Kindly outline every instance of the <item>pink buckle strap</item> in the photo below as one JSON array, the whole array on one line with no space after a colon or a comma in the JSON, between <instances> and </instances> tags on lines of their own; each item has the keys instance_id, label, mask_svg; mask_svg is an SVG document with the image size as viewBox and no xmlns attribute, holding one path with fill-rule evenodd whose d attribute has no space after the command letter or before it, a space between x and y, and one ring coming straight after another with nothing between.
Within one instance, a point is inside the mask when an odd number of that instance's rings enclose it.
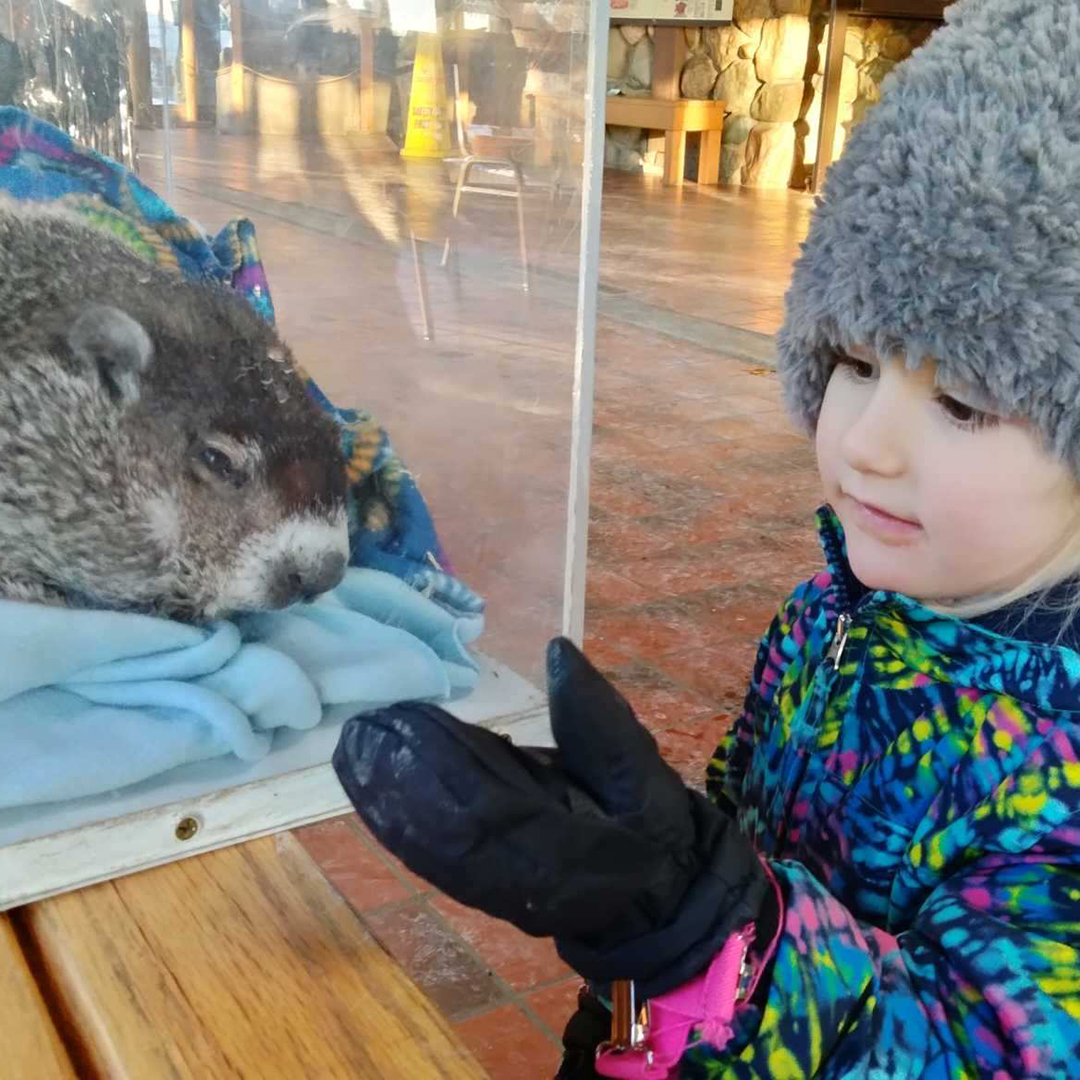
<instances>
[{"instance_id":1,"label":"pink buckle strap","mask_svg":"<svg viewBox=\"0 0 1080 1080\"><path fill-rule=\"evenodd\" d=\"M645 1045L626 1049L610 1048L599 1050L595 1065L597 1074L617 1080L671 1080L695 1028L701 1028L701 1040L722 1048L732 1037L731 1027L747 954L756 932L752 923L730 937L705 972L683 985L665 994L649 999L649 1030Z\"/></svg>"},{"instance_id":2,"label":"pink buckle strap","mask_svg":"<svg viewBox=\"0 0 1080 1080\"><path fill-rule=\"evenodd\" d=\"M731 1040L735 1008L740 1000L751 999L778 946L784 923L784 906L781 890L768 862L762 858L762 864L779 907L779 915L774 933L743 985L747 970L747 958L756 933L755 925L750 923L729 938L704 973L684 985L648 1001L649 1029L644 1045L627 1048L600 1048L594 1069L599 1075L617 1080L677 1080L678 1064L687 1048L694 1028L700 1028L700 1040L721 1050Z\"/></svg>"}]
</instances>

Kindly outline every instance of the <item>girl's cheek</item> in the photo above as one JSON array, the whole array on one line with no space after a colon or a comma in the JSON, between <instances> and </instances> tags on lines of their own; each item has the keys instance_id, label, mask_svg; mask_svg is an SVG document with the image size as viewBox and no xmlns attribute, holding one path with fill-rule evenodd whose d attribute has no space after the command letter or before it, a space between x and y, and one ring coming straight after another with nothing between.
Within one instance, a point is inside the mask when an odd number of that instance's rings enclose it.
<instances>
[{"instance_id":1,"label":"girl's cheek","mask_svg":"<svg viewBox=\"0 0 1080 1080\"><path fill-rule=\"evenodd\" d=\"M851 426L853 414L857 412L851 399L851 387L845 383L841 373L835 371L827 387L818 422L815 440L815 447L818 460L819 472L824 480L829 475L835 476L845 430Z\"/></svg>"},{"instance_id":2,"label":"girl's cheek","mask_svg":"<svg viewBox=\"0 0 1080 1080\"><path fill-rule=\"evenodd\" d=\"M827 496L832 496L835 491L838 472L838 464L839 448L829 419L823 411L817 430L815 440L815 451L819 478Z\"/></svg>"}]
</instances>

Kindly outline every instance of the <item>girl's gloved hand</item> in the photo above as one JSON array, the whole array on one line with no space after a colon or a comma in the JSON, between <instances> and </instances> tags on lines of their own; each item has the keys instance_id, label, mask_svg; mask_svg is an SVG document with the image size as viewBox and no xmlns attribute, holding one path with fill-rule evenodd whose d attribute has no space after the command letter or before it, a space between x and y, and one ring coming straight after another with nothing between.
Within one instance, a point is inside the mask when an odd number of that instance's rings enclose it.
<instances>
[{"instance_id":1,"label":"girl's gloved hand","mask_svg":"<svg viewBox=\"0 0 1080 1080\"><path fill-rule=\"evenodd\" d=\"M348 796L373 834L411 870L459 901L511 922L530 935L555 937L559 954L584 977L599 983L632 977L645 995L660 994L701 972L731 933L758 919L758 941L775 926L777 903L757 855L731 819L700 794L689 789L660 756L654 739L636 718L627 702L568 640L558 638L549 645L547 660L551 721L558 751L519 748L492 732L462 722L434 705L398 705L350 720L344 728L332 762Z\"/></svg>"}]
</instances>

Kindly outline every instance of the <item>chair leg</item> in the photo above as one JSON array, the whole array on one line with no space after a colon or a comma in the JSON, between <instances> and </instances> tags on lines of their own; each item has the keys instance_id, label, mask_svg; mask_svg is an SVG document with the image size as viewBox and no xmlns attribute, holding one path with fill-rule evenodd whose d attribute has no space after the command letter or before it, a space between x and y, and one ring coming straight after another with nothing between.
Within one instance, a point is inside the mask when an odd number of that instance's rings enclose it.
<instances>
[{"instance_id":1,"label":"chair leg","mask_svg":"<svg viewBox=\"0 0 1080 1080\"><path fill-rule=\"evenodd\" d=\"M519 237L519 246L523 278L523 291L528 292L530 287L529 274L529 268L526 241L524 209L524 202L525 188L522 170L520 164L514 163L514 169L517 187L517 198L516 196Z\"/></svg>"},{"instance_id":2,"label":"chair leg","mask_svg":"<svg viewBox=\"0 0 1080 1080\"><path fill-rule=\"evenodd\" d=\"M418 241L414 232L410 231L410 241L422 320L424 340L429 341L433 340L434 330L431 314L426 275L422 260Z\"/></svg>"},{"instance_id":3,"label":"chair leg","mask_svg":"<svg viewBox=\"0 0 1080 1080\"><path fill-rule=\"evenodd\" d=\"M468 176L473 166L472 158L466 158L461 163L455 187L455 191L452 206L452 221L457 219L463 192ZM449 260L451 249L451 239L450 232L448 229L439 266L445 269Z\"/></svg>"},{"instance_id":4,"label":"chair leg","mask_svg":"<svg viewBox=\"0 0 1080 1080\"><path fill-rule=\"evenodd\" d=\"M469 158L462 162L455 190L452 209L452 218L457 218L464 188L469 174L473 167L474 162Z\"/></svg>"}]
</instances>

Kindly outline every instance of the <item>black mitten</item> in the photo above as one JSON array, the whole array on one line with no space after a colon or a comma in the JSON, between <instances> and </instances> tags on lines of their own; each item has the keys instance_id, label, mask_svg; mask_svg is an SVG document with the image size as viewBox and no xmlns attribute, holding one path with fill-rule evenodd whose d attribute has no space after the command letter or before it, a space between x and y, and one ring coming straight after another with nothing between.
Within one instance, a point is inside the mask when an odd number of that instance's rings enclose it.
<instances>
[{"instance_id":1,"label":"black mitten","mask_svg":"<svg viewBox=\"0 0 1080 1080\"><path fill-rule=\"evenodd\" d=\"M461 722L436 706L398 705L347 722L332 761L350 800L379 841L416 873L461 902L511 922L529 934L554 937L560 954L582 975L597 982L633 977L647 996L677 986L704 968L731 932L761 916L776 919L762 863L732 820L682 781L660 756L654 740L621 696L569 641L557 639L548 648L550 715L558 752L519 748L487 730Z\"/></svg>"}]
</instances>

